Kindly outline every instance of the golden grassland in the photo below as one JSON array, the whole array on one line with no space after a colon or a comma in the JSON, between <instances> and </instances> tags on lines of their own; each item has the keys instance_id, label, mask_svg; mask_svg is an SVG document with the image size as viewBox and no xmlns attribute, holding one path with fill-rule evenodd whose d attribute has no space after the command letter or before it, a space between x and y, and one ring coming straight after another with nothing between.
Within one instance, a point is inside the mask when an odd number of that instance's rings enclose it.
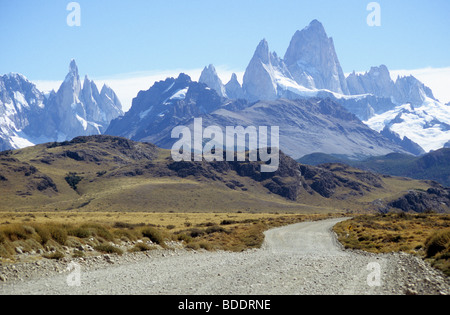
<instances>
[{"instance_id":1,"label":"golden grassland","mask_svg":"<svg viewBox=\"0 0 450 315\"><path fill-rule=\"evenodd\" d=\"M238 251L260 247L264 240L264 232L271 228L307 221L319 220L342 215L336 214L297 215L289 214L210 213L129 213L57 212L9 213L1 212L0 217L0 257L5 261L14 261L17 257L17 247L24 253L32 253L40 251L45 258L59 259L66 257L77 257L87 255L77 249L87 244L96 250L91 254L111 253L122 254L124 250L139 251L149 250L156 247L145 245L148 241L165 248L167 241L179 241L185 248L196 249ZM133 248L122 249L120 243L142 241L136 244Z\"/></svg>"},{"instance_id":2,"label":"golden grassland","mask_svg":"<svg viewBox=\"0 0 450 315\"><path fill-rule=\"evenodd\" d=\"M430 261L436 267L442 270L446 274L450 277L450 215L446 214L420 214L392 213L390 214L368 215L357 216L351 220L342 222L335 226L334 231L337 233L339 241L347 248L356 249L377 253L399 252L400 251L420 256Z\"/></svg>"}]
</instances>

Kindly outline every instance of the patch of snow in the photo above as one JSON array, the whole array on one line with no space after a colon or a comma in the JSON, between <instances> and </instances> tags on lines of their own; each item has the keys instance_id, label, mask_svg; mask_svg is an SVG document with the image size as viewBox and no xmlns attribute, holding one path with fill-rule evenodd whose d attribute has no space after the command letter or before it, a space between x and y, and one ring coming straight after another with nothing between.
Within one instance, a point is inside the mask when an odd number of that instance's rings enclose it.
<instances>
[{"instance_id":1,"label":"patch of snow","mask_svg":"<svg viewBox=\"0 0 450 315\"><path fill-rule=\"evenodd\" d=\"M88 126L88 123L85 119L81 117L77 114L76 113L76 117L77 119L80 123L85 131L86 131Z\"/></svg>"},{"instance_id":2,"label":"patch of snow","mask_svg":"<svg viewBox=\"0 0 450 315\"><path fill-rule=\"evenodd\" d=\"M33 146L36 144L31 142L27 139L19 136L20 135L15 135L9 137L10 144L16 149L20 149L28 147Z\"/></svg>"},{"instance_id":3,"label":"patch of snow","mask_svg":"<svg viewBox=\"0 0 450 315\"><path fill-rule=\"evenodd\" d=\"M163 94L166 93L172 89L175 84L175 82L173 82L170 86L170 87L166 89L163 93Z\"/></svg>"},{"instance_id":4,"label":"patch of snow","mask_svg":"<svg viewBox=\"0 0 450 315\"><path fill-rule=\"evenodd\" d=\"M19 111L24 107L28 108L30 107L23 94L24 93L22 93L18 91L14 91L14 98L16 102L16 106L18 107Z\"/></svg>"},{"instance_id":5,"label":"patch of snow","mask_svg":"<svg viewBox=\"0 0 450 315\"><path fill-rule=\"evenodd\" d=\"M314 89L309 89L305 87L300 85L292 79L288 78L285 76L280 72L274 69L273 73L275 81L278 87L282 89L283 90L292 92L300 96L309 97L316 97L319 91L320 90Z\"/></svg>"},{"instance_id":6,"label":"patch of snow","mask_svg":"<svg viewBox=\"0 0 450 315\"><path fill-rule=\"evenodd\" d=\"M180 90L173 95L168 99L173 100L183 100L185 99L189 89L189 87L181 90Z\"/></svg>"},{"instance_id":7,"label":"patch of snow","mask_svg":"<svg viewBox=\"0 0 450 315\"><path fill-rule=\"evenodd\" d=\"M149 114L153 107L152 107L147 110L140 113L139 116L141 120L145 118Z\"/></svg>"},{"instance_id":8,"label":"patch of snow","mask_svg":"<svg viewBox=\"0 0 450 315\"><path fill-rule=\"evenodd\" d=\"M443 124L450 125L450 108L447 106L429 98L426 98L423 104L419 107L414 107L409 104L400 105L389 111L375 116L364 122L371 128L379 132L383 130L386 126L390 126L391 130L399 134L401 138L407 137L421 146L426 151L436 150L442 148L450 139L450 130Z\"/></svg>"}]
</instances>

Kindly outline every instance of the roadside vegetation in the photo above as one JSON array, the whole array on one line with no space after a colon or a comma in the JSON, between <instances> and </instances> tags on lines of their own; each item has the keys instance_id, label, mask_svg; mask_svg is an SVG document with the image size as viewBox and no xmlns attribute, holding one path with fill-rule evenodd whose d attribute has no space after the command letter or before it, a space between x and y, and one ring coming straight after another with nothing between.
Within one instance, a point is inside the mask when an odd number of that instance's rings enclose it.
<instances>
[{"instance_id":1,"label":"roadside vegetation","mask_svg":"<svg viewBox=\"0 0 450 315\"><path fill-rule=\"evenodd\" d=\"M121 255L127 252L139 252L157 249L170 249L175 247L196 250L202 249L212 251L216 250L239 251L260 247L264 240L264 232L271 228L307 221L324 219L339 216L335 214L329 215L255 214L241 213L229 214L161 214L153 213L129 214L105 213L78 213L0 213L0 260L13 262L21 256L37 259L41 257L52 259L72 258L105 254L116 254Z\"/></svg>"},{"instance_id":2,"label":"roadside vegetation","mask_svg":"<svg viewBox=\"0 0 450 315\"><path fill-rule=\"evenodd\" d=\"M362 215L336 225L334 229L338 236L339 241L347 248L352 249L362 250L375 253L404 252L420 256L431 263L435 267L441 270L448 276L450 276L450 215L446 214L418 214L396 213L388 213L390 214L368 215Z\"/></svg>"}]
</instances>

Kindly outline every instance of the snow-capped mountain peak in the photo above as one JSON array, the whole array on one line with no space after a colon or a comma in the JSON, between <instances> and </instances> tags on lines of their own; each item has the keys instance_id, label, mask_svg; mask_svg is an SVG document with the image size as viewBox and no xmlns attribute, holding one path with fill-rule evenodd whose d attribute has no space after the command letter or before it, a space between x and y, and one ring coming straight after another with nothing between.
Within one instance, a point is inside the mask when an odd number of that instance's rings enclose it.
<instances>
[{"instance_id":1,"label":"snow-capped mountain peak","mask_svg":"<svg viewBox=\"0 0 450 315\"><path fill-rule=\"evenodd\" d=\"M212 64L207 67L205 67L201 74L199 81L200 83L204 83L205 84L209 87L213 89L222 97L227 97L225 87L218 75L216 70L214 66Z\"/></svg>"},{"instance_id":2,"label":"snow-capped mountain peak","mask_svg":"<svg viewBox=\"0 0 450 315\"><path fill-rule=\"evenodd\" d=\"M28 81L22 74L10 74L0 77L0 128L1 150L23 148L37 143L69 140L78 136L101 134L108 126L110 121L123 114L121 104L114 92L105 86L100 94L95 83L85 76L83 83L81 82L77 65L74 59L70 61L68 73L57 92L52 92L45 95L37 89L35 85Z\"/></svg>"},{"instance_id":3,"label":"snow-capped mountain peak","mask_svg":"<svg viewBox=\"0 0 450 315\"><path fill-rule=\"evenodd\" d=\"M346 95L349 94L344 74L340 65L335 49L333 39L328 37L324 27L319 21L313 20L309 25L301 31L297 31L294 35L284 57L284 61L294 79L298 84L307 88L325 89L334 92Z\"/></svg>"}]
</instances>

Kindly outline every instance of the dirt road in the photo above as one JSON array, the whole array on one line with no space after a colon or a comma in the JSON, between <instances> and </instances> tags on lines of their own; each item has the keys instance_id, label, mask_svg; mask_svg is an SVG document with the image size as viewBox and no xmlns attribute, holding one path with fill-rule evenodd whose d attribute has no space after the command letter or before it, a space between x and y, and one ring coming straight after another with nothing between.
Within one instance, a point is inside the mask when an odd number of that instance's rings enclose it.
<instances>
[{"instance_id":1,"label":"dirt road","mask_svg":"<svg viewBox=\"0 0 450 315\"><path fill-rule=\"evenodd\" d=\"M37 276L18 282L0 284L0 294L170 294L195 295L199 294L212 295L267 295L366 294L450 294L450 286L448 280L421 260L406 254L394 254L378 255L342 250L331 230L334 225L341 220L335 219L317 222L308 222L267 231L263 248L240 253L218 252L195 252L182 250L170 252L155 252L135 258L131 261L127 257L111 259L114 263L95 268L80 263L79 270L64 271L60 274Z\"/></svg>"}]
</instances>

